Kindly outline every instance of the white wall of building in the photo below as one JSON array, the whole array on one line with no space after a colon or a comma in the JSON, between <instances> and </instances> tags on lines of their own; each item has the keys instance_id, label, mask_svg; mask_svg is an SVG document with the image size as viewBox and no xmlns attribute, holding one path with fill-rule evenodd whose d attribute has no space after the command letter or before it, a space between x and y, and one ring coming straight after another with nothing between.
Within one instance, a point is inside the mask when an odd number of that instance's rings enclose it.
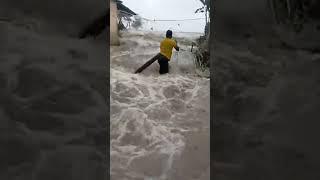
<instances>
[{"instance_id":1,"label":"white wall of building","mask_svg":"<svg viewBox=\"0 0 320 180\"><path fill-rule=\"evenodd\" d=\"M115 2L111 1L110 2L110 45L119 45L119 38L118 29L118 25L117 18L118 20L117 11L117 6Z\"/></svg>"}]
</instances>

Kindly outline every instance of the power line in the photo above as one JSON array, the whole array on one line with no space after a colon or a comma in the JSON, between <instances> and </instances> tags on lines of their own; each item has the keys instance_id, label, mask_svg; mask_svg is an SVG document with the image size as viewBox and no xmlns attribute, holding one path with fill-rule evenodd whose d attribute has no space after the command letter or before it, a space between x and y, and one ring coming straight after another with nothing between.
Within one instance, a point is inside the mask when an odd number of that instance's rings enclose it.
<instances>
[{"instance_id":1,"label":"power line","mask_svg":"<svg viewBox=\"0 0 320 180\"><path fill-rule=\"evenodd\" d=\"M142 18L148 21L188 21L201 20L206 18L200 18L186 19L182 19L176 20L178 19L174 20L163 20L157 19L151 20L153 19Z\"/></svg>"},{"instance_id":2,"label":"power line","mask_svg":"<svg viewBox=\"0 0 320 180\"><path fill-rule=\"evenodd\" d=\"M176 19L167 20L159 19L153 19L145 18L140 16L142 20L143 19L147 21L187 21L202 20L206 18L198 18L182 19L178 19L180 20ZM120 10L118 11L121 13L126 14L132 16L136 16L136 15Z\"/></svg>"}]
</instances>

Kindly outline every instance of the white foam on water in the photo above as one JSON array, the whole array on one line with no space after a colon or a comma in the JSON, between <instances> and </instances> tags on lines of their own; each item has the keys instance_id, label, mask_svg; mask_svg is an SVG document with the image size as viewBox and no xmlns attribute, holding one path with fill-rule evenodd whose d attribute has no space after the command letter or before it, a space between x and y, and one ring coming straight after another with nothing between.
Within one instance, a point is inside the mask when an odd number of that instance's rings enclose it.
<instances>
[{"instance_id":1,"label":"white foam on water","mask_svg":"<svg viewBox=\"0 0 320 180\"><path fill-rule=\"evenodd\" d=\"M197 110L205 107L209 108L209 97L205 101L199 101L199 92L206 96L209 96L209 80L196 76L193 63L194 59L192 53L182 51L178 53L174 52L170 64L170 74L159 75L159 64L156 62L139 74L132 74L135 70L153 56L159 51L159 43L162 38L160 34L153 34L149 32L127 32L122 34L121 42L121 46L117 47L111 47L111 64L110 81L111 85L110 89L111 113L110 127L111 135L111 176L121 173L132 179L167 179L171 171L173 161L179 157L185 147L185 140L183 133L195 130L195 128L187 124L194 122L194 114L202 113ZM209 121L209 113L206 114L207 118L203 121ZM203 93L203 89L207 89L208 93Z\"/></svg>"}]
</instances>

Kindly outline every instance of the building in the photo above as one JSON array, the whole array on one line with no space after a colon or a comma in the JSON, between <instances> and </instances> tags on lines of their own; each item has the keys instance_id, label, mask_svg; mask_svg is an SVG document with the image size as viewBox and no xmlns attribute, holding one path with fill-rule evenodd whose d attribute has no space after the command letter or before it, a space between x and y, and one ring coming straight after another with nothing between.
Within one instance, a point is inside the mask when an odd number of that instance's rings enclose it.
<instances>
[{"instance_id":1,"label":"building","mask_svg":"<svg viewBox=\"0 0 320 180\"><path fill-rule=\"evenodd\" d=\"M121 1L117 0L111 0L110 3L110 45L118 45L120 44L119 39L119 24L121 16L118 15L124 13L130 16L135 15L137 14L134 12L124 5L123 5ZM119 13L120 12L122 13Z\"/></svg>"},{"instance_id":2,"label":"building","mask_svg":"<svg viewBox=\"0 0 320 180\"><path fill-rule=\"evenodd\" d=\"M118 22L118 11L116 2L112 0L111 2L110 0L110 45L119 45L119 39Z\"/></svg>"}]
</instances>

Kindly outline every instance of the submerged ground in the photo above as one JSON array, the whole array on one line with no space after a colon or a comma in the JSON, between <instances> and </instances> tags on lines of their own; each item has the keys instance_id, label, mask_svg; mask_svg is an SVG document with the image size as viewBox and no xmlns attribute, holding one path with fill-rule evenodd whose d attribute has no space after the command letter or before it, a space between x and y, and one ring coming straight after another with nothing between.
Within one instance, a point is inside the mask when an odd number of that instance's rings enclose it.
<instances>
[{"instance_id":1,"label":"submerged ground","mask_svg":"<svg viewBox=\"0 0 320 180\"><path fill-rule=\"evenodd\" d=\"M193 63L193 55L187 51L175 52L170 63L170 73L166 75L158 75L159 66L157 61L140 74L133 74L134 71L158 52L160 42L164 34L147 32L122 32L121 45L117 47L111 47L111 74L110 78L111 84L110 91L111 101L111 117L110 121L111 137L111 178L115 180L153 179L201 179L209 179L210 163L209 137L210 101L209 94L210 80L196 75ZM181 47L187 50L192 40L200 35L189 33L182 33L177 35L178 42Z\"/></svg>"}]
</instances>

